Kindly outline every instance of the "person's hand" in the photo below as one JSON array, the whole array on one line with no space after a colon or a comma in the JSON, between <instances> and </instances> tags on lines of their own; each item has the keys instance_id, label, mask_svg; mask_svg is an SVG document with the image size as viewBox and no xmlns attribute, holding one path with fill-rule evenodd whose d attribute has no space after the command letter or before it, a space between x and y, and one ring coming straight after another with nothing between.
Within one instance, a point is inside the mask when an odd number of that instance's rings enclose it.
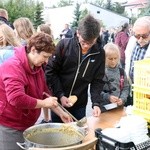
<instances>
[{"instance_id":1,"label":"person's hand","mask_svg":"<svg viewBox=\"0 0 150 150\"><path fill-rule=\"evenodd\" d=\"M118 99L118 97L111 95L109 100L110 100L111 103L117 103Z\"/></svg>"},{"instance_id":2,"label":"person's hand","mask_svg":"<svg viewBox=\"0 0 150 150\"><path fill-rule=\"evenodd\" d=\"M62 121L65 123L73 122L73 119L65 112L64 112L59 115Z\"/></svg>"},{"instance_id":3,"label":"person's hand","mask_svg":"<svg viewBox=\"0 0 150 150\"><path fill-rule=\"evenodd\" d=\"M67 107L71 107L72 105L70 103L69 99L67 97L63 96L62 96L60 100L62 105L62 106Z\"/></svg>"},{"instance_id":4,"label":"person's hand","mask_svg":"<svg viewBox=\"0 0 150 150\"><path fill-rule=\"evenodd\" d=\"M117 102L118 107L119 106L123 105L123 100L122 99L118 99Z\"/></svg>"},{"instance_id":5,"label":"person's hand","mask_svg":"<svg viewBox=\"0 0 150 150\"><path fill-rule=\"evenodd\" d=\"M51 108L49 109L53 108L56 108L58 106L57 97L53 97L51 96L43 100L44 104L44 108Z\"/></svg>"},{"instance_id":6,"label":"person's hand","mask_svg":"<svg viewBox=\"0 0 150 150\"><path fill-rule=\"evenodd\" d=\"M98 106L94 106L93 109L93 116L95 117L99 117L101 113L101 111L99 107Z\"/></svg>"}]
</instances>

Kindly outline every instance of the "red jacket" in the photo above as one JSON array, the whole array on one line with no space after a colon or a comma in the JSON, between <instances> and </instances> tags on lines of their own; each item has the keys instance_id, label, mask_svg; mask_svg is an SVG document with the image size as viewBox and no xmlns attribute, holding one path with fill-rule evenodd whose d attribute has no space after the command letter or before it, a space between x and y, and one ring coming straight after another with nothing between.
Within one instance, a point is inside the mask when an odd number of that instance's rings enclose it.
<instances>
[{"instance_id":1,"label":"red jacket","mask_svg":"<svg viewBox=\"0 0 150 150\"><path fill-rule=\"evenodd\" d=\"M117 44L118 45L120 49L121 58L124 62L125 60L125 50L129 39L129 35L125 32L122 31L122 32L117 33L116 37L115 38L115 44Z\"/></svg>"},{"instance_id":2,"label":"red jacket","mask_svg":"<svg viewBox=\"0 0 150 150\"><path fill-rule=\"evenodd\" d=\"M0 124L9 127L19 130L24 130L29 127L35 124L35 123L40 115L41 109L34 109L37 103L37 99L43 99L43 95L41 94L45 91L48 92L47 86L46 86L44 74L42 67L39 67L33 70L30 68L24 47L20 47L15 49L15 55L7 61L2 65L0 67Z\"/></svg>"}]
</instances>

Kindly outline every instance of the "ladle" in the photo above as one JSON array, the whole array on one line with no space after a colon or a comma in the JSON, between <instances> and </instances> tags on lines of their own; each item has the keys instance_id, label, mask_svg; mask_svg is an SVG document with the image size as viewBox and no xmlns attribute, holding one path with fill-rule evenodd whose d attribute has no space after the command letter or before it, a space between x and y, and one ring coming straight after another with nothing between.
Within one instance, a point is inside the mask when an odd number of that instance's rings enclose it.
<instances>
[{"instance_id":1,"label":"ladle","mask_svg":"<svg viewBox=\"0 0 150 150\"><path fill-rule=\"evenodd\" d=\"M80 127L83 127L86 122L87 122L87 118L85 117L83 117L83 118L79 120L75 118L72 114L59 103L58 102L58 106L62 108L66 113L76 121L76 125ZM44 92L43 91L43 95L47 95L45 96L50 97L50 95L48 93Z\"/></svg>"}]
</instances>

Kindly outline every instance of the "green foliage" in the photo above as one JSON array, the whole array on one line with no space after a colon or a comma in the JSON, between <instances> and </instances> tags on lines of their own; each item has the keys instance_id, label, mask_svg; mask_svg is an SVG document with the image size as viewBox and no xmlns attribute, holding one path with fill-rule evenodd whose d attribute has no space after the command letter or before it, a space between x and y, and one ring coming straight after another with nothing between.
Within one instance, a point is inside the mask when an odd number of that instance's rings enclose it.
<instances>
[{"instance_id":1,"label":"green foliage","mask_svg":"<svg viewBox=\"0 0 150 150\"><path fill-rule=\"evenodd\" d=\"M127 17L129 18L128 12L126 11L124 11L123 14L120 15L124 15L122 16Z\"/></svg>"},{"instance_id":2,"label":"green foliage","mask_svg":"<svg viewBox=\"0 0 150 150\"><path fill-rule=\"evenodd\" d=\"M79 20L81 20L83 18L89 13L87 9L83 9L85 10L82 10L80 16L79 15Z\"/></svg>"},{"instance_id":3,"label":"green foliage","mask_svg":"<svg viewBox=\"0 0 150 150\"><path fill-rule=\"evenodd\" d=\"M146 8L142 8L140 13L139 16L139 17L144 16L150 16L150 3L149 3Z\"/></svg>"},{"instance_id":4,"label":"green foliage","mask_svg":"<svg viewBox=\"0 0 150 150\"><path fill-rule=\"evenodd\" d=\"M83 3L89 3L89 1L88 0L84 0Z\"/></svg>"},{"instance_id":5,"label":"green foliage","mask_svg":"<svg viewBox=\"0 0 150 150\"><path fill-rule=\"evenodd\" d=\"M109 10L113 10L113 5L111 1L112 0L107 0L107 2L104 6L104 8Z\"/></svg>"},{"instance_id":6,"label":"green foliage","mask_svg":"<svg viewBox=\"0 0 150 150\"><path fill-rule=\"evenodd\" d=\"M53 5L52 4L51 8L57 8L59 6Z\"/></svg>"},{"instance_id":7,"label":"green foliage","mask_svg":"<svg viewBox=\"0 0 150 150\"><path fill-rule=\"evenodd\" d=\"M90 3L93 4L97 6L102 7L104 6L104 0L96 0L93 2Z\"/></svg>"},{"instance_id":8,"label":"green foliage","mask_svg":"<svg viewBox=\"0 0 150 150\"><path fill-rule=\"evenodd\" d=\"M14 20L20 17L27 17L31 19L33 22L34 18L35 6L36 6L35 1L31 0L9 0L5 1L3 0L3 3L1 0L0 4L0 8L3 8L7 10L9 15L9 20L10 22L14 22Z\"/></svg>"},{"instance_id":9,"label":"green foliage","mask_svg":"<svg viewBox=\"0 0 150 150\"><path fill-rule=\"evenodd\" d=\"M125 8L125 7L120 5L120 3L116 2L115 1L113 9L111 10L119 14L124 14Z\"/></svg>"},{"instance_id":10,"label":"green foliage","mask_svg":"<svg viewBox=\"0 0 150 150\"><path fill-rule=\"evenodd\" d=\"M121 6L122 5L118 2L112 2L111 0L107 0L106 4L105 2L104 4L104 0L94 0L96 1L91 3L94 4L100 7L102 7L109 10L119 14L124 14L124 16L126 16L124 12L125 11L125 7Z\"/></svg>"},{"instance_id":11,"label":"green foliage","mask_svg":"<svg viewBox=\"0 0 150 150\"><path fill-rule=\"evenodd\" d=\"M132 16L130 19L130 24L132 24L133 25L137 19L137 17L133 15Z\"/></svg>"},{"instance_id":12,"label":"green foliage","mask_svg":"<svg viewBox=\"0 0 150 150\"><path fill-rule=\"evenodd\" d=\"M43 3L40 3L38 1L35 9L34 20L34 22L33 20L35 28L37 28L39 25L44 23L44 19L42 18L43 8Z\"/></svg>"},{"instance_id":13,"label":"green foliage","mask_svg":"<svg viewBox=\"0 0 150 150\"><path fill-rule=\"evenodd\" d=\"M56 4L58 5L56 6L54 7L61 7L73 5L73 0L60 0L60 2Z\"/></svg>"},{"instance_id":14,"label":"green foliage","mask_svg":"<svg viewBox=\"0 0 150 150\"><path fill-rule=\"evenodd\" d=\"M80 10L80 4L78 3L76 3L76 6L74 12L74 19L72 23L71 24L72 29L75 30L77 29L78 25L80 20L84 18L88 13L89 15L89 13L88 9ZM99 20L101 24L101 26L104 26L102 21L100 20Z\"/></svg>"},{"instance_id":15,"label":"green foliage","mask_svg":"<svg viewBox=\"0 0 150 150\"><path fill-rule=\"evenodd\" d=\"M80 10L80 4L78 3L76 3L76 6L74 12L74 20L71 24L71 26L75 31L76 29L78 26L78 25L80 18L81 11Z\"/></svg>"}]
</instances>

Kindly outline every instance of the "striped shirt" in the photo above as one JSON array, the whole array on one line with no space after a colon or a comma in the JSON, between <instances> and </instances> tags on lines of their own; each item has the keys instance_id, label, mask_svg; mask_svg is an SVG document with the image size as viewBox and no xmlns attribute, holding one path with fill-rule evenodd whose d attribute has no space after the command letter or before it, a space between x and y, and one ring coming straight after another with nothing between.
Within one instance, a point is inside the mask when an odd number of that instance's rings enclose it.
<instances>
[{"instance_id":1,"label":"striped shirt","mask_svg":"<svg viewBox=\"0 0 150 150\"><path fill-rule=\"evenodd\" d=\"M140 47L140 46L137 42L137 44L132 52L130 63L130 68L129 73L130 79L132 80L132 84L134 80L133 74L134 76L134 61L136 61L144 59L144 57L145 55L149 44L145 45L144 47Z\"/></svg>"}]
</instances>

